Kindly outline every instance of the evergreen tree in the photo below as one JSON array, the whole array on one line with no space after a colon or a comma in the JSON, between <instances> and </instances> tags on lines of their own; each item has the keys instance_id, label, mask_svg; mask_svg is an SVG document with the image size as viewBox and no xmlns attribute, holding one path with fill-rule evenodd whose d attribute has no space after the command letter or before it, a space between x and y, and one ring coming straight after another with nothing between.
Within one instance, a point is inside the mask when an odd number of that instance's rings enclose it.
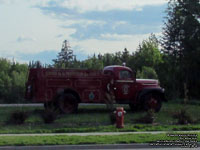
<instances>
[{"instance_id":1,"label":"evergreen tree","mask_svg":"<svg viewBox=\"0 0 200 150\"><path fill-rule=\"evenodd\" d=\"M122 61L121 58L122 56L121 52L117 52L114 54L113 63L115 65L122 65Z\"/></svg>"},{"instance_id":2,"label":"evergreen tree","mask_svg":"<svg viewBox=\"0 0 200 150\"><path fill-rule=\"evenodd\" d=\"M55 67L58 68L69 68L73 67L73 63L76 58L75 59L75 55L73 55L73 50L71 50L69 44L67 40L66 39L63 43L62 47L61 52L58 53L57 59L55 59L53 60L54 64Z\"/></svg>"},{"instance_id":3,"label":"evergreen tree","mask_svg":"<svg viewBox=\"0 0 200 150\"><path fill-rule=\"evenodd\" d=\"M124 51L122 52L121 61L124 63L126 63L126 66L129 59L130 55L128 50L126 49L128 48L124 48Z\"/></svg>"},{"instance_id":4,"label":"evergreen tree","mask_svg":"<svg viewBox=\"0 0 200 150\"><path fill-rule=\"evenodd\" d=\"M104 53L103 60L103 65L105 66L114 65L113 62L114 64L113 59L113 54L107 53L105 55Z\"/></svg>"},{"instance_id":5,"label":"evergreen tree","mask_svg":"<svg viewBox=\"0 0 200 150\"><path fill-rule=\"evenodd\" d=\"M167 15L164 29L163 30L163 36L161 41L163 48L163 52L169 57L168 59L170 62L168 68L169 68L169 72L173 80L179 80L175 82L176 86L175 89L180 89L181 95L184 95L184 90L183 85L186 84L189 90L190 96L199 97L200 95L198 90L200 85L200 81L199 79L200 73L199 69L200 67L200 63L199 59L200 55L200 19L199 21L200 15L200 4L199 0L170 0L168 4Z\"/></svg>"}]
</instances>

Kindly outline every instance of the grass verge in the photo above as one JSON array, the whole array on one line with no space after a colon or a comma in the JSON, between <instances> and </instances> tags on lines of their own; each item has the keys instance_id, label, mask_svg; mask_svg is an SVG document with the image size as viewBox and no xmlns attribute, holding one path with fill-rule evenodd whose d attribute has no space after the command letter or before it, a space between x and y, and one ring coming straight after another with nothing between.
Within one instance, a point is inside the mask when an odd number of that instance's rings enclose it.
<instances>
[{"instance_id":1,"label":"grass verge","mask_svg":"<svg viewBox=\"0 0 200 150\"><path fill-rule=\"evenodd\" d=\"M183 131L200 130L200 105L188 105L185 107L181 104L169 103L164 103L162 108L160 112L155 114L155 124L146 124L136 121L145 115L145 112L131 112L127 104L123 106L127 113L125 115L125 127L122 129L117 129L112 124L110 120L110 113L104 105L95 106L88 105L90 106L80 106L76 114L71 114L59 115L55 122L51 124L45 124L41 117L44 112L44 107L23 107L19 108L15 107L5 107L0 109L0 134L37 133L60 133L83 132L110 132L139 131ZM177 119L173 117L174 113L182 108L186 108L189 114L194 117L197 121L196 123L187 125L177 125ZM30 115L24 124L18 125L6 124L6 123L13 111L17 111L15 110L25 111Z\"/></svg>"},{"instance_id":2,"label":"grass verge","mask_svg":"<svg viewBox=\"0 0 200 150\"><path fill-rule=\"evenodd\" d=\"M143 143L148 143L155 142L159 140L177 140L180 138L176 137L170 137L166 134L126 134L124 135L113 135L91 136L42 136L13 136L15 137L9 136L0 136L0 146L22 146L35 145L33 146L40 145L70 145L89 144L118 144ZM200 139L200 133L198 133L197 136L197 140L199 143Z\"/></svg>"},{"instance_id":3,"label":"grass verge","mask_svg":"<svg viewBox=\"0 0 200 150\"><path fill-rule=\"evenodd\" d=\"M0 134L13 134L32 133L74 133L93 132L130 132L149 131L185 131L200 130L200 125L156 125L140 124L130 125L130 124L125 126L124 128L120 129L117 128L113 125L90 127L60 127L55 125L57 124L52 124L54 125L41 125L35 126L37 125L32 126L30 125L24 126L26 125L14 126L10 126L0 127Z\"/></svg>"}]
</instances>

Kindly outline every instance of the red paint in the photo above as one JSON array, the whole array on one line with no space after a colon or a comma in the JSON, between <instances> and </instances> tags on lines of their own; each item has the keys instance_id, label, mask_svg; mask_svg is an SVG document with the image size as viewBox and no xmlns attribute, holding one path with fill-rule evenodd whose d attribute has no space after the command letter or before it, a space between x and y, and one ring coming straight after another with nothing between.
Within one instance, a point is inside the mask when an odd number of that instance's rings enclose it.
<instances>
[{"instance_id":1,"label":"red paint","mask_svg":"<svg viewBox=\"0 0 200 150\"><path fill-rule=\"evenodd\" d=\"M123 108L124 107L117 107L115 112L114 112L116 116L116 128L124 128L124 116L125 112Z\"/></svg>"}]
</instances>

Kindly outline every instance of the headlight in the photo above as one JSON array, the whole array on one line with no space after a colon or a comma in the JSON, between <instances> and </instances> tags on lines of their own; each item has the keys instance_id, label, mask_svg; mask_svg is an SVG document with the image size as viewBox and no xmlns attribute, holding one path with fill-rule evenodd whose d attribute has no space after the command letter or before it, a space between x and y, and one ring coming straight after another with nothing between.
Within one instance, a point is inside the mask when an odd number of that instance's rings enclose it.
<instances>
[{"instance_id":1,"label":"headlight","mask_svg":"<svg viewBox=\"0 0 200 150\"><path fill-rule=\"evenodd\" d=\"M27 92L30 93L31 91L32 86L30 84L27 88Z\"/></svg>"}]
</instances>

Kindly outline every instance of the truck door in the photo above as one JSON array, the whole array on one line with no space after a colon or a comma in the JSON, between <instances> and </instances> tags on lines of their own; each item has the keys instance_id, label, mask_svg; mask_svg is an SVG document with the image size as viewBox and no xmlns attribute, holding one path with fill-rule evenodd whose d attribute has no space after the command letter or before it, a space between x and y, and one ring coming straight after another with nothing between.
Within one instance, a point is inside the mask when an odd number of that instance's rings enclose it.
<instances>
[{"instance_id":1,"label":"truck door","mask_svg":"<svg viewBox=\"0 0 200 150\"><path fill-rule=\"evenodd\" d=\"M135 92L134 85L135 79L133 73L127 70L119 70L121 71L117 72L117 78L116 78L114 86L115 86L115 93L116 99L117 101L122 103L126 103L133 98L133 97L135 93L134 90Z\"/></svg>"}]
</instances>

